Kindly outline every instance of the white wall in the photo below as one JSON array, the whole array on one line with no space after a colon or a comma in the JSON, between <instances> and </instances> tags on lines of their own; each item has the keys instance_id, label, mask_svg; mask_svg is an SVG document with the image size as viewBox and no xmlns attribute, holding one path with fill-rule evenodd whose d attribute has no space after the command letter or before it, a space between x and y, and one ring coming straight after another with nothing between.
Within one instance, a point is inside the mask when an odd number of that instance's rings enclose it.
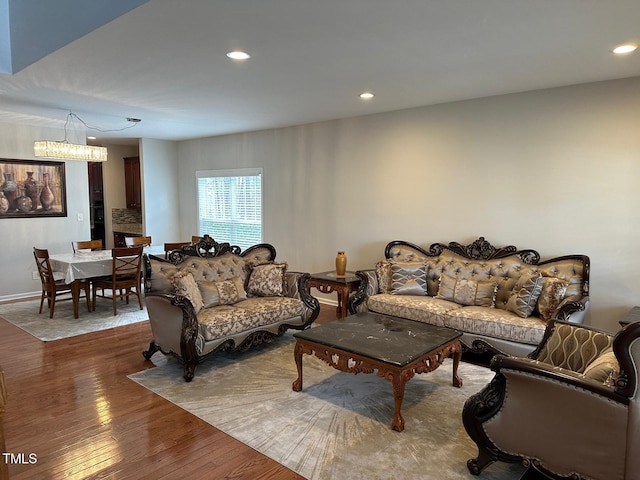
<instances>
[{"instance_id":1,"label":"white wall","mask_svg":"<svg viewBox=\"0 0 640 480\"><path fill-rule=\"evenodd\" d=\"M90 238L90 228L87 163L79 161L69 161L65 163L67 207L68 217L34 218L10 218L0 219L0 263L2 275L0 275L0 300L4 300L40 292L40 280L32 280L32 272L36 270L32 247L47 248L52 253L59 253L71 251L71 241ZM60 129L40 128L0 123L0 158L24 160L35 160L32 143L36 140L59 140L64 138L64 131ZM70 131L67 136L70 142L84 143L84 133ZM82 215L83 221L78 221L78 214ZM0 183L5 183L3 178Z\"/></svg>"},{"instance_id":2,"label":"white wall","mask_svg":"<svg viewBox=\"0 0 640 480\"><path fill-rule=\"evenodd\" d=\"M635 253L640 240L639 185L640 171L640 77L480 99L273 130L186 141L178 143L181 232L197 231L195 170L217 168L264 167L264 240L275 245L280 260L286 260L292 269L312 272L332 269L337 249L347 251L349 269L369 268L383 256L383 247L391 240L402 239L425 246L435 242L470 242L482 235L498 247L509 244L538 250L544 258L574 253L591 256L591 323L602 328L617 329L617 322L629 307L640 303L640 276Z\"/></svg>"},{"instance_id":3,"label":"white wall","mask_svg":"<svg viewBox=\"0 0 640 480\"><path fill-rule=\"evenodd\" d=\"M146 235L150 235L154 246L161 246L166 242L174 242L190 240L191 234L183 234L180 230L178 198L178 178L177 147L176 142L147 139L142 139L140 143L142 195L143 201L144 223L143 227Z\"/></svg>"}]
</instances>

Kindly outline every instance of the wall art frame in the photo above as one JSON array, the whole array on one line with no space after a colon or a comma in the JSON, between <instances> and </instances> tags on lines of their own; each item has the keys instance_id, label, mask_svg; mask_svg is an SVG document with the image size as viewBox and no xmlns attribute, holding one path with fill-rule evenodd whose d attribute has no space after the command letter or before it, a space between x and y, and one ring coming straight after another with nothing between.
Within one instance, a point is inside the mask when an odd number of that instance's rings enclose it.
<instances>
[{"instance_id":1,"label":"wall art frame","mask_svg":"<svg viewBox=\"0 0 640 480\"><path fill-rule=\"evenodd\" d=\"M23 160L0 158L0 219L13 218L30 218L67 217L65 162L57 161Z\"/></svg>"}]
</instances>

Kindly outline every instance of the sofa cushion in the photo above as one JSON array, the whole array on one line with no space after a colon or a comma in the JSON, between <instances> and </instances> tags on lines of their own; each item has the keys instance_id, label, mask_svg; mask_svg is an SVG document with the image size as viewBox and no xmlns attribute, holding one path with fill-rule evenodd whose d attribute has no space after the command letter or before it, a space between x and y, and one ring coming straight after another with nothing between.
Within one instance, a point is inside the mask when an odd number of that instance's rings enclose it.
<instances>
[{"instance_id":1,"label":"sofa cushion","mask_svg":"<svg viewBox=\"0 0 640 480\"><path fill-rule=\"evenodd\" d=\"M550 320L564 297L569 283L561 279L554 277L542 276L542 286L540 295L536 307L540 317L547 321Z\"/></svg>"},{"instance_id":2,"label":"sofa cushion","mask_svg":"<svg viewBox=\"0 0 640 480\"><path fill-rule=\"evenodd\" d=\"M490 307L494 305L495 294L497 286L495 282L487 280L483 280L479 281L467 279L459 279L443 273L440 280L440 285L436 297L442 299L451 301L461 305L465 305L469 306L473 305Z\"/></svg>"},{"instance_id":3,"label":"sofa cushion","mask_svg":"<svg viewBox=\"0 0 640 480\"><path fill-rule=\"evenodd\" d=\"M542 286L542 275L536 272L535 274L523 275L518 279L511 292L505 308L506 310L514 313L523 318L529 317L533 312L541 292Z\"/></svg>"},{"instance_id":4,"label":"sofa cushion","mask_svg":"<svg viewBox=\"0 0 640 480\"><path fill-rule=\"evenodd\" d=\"M266 263L252 266L247 283L247 293L252 296L283 296L285 289L285 275L287 267L287 263Z\"/></svg>"},{"instance_id":5,"label":"sofa cushion","mask_svg":"<svg viewBox=\"0 0 640 480\"><path fill-rule=\"evenodd\" d=\"M603 384L611 383L612 386L620 373L620 368L619 363L612 349L613 348L607 348L586 367L584 371L585 377L595 380Z\"/></svg>"},{"instance_id":6,"label":"sofa cushion","mask_svg":"<svg viewBox=\"0 0 640 480\"><path fill-rule=\"evenodd\" d=\"M196 313L199 313L203 306L203 300L197 284L192 274L189 270L182 270L173 275L171 282L173 286L173 293L184 296L189 299L193 306Z\"/></svg>"},{"instance_id":7,"label":"sofa cushion","mask_svg":"<svg viewBox=\"0 0 640 480\"><path fill-rule=\"evenodd\" d=\"M197 284L202 296L203 304L204 309L220 305L229 305L248 298L244 289L243 282L238 276L231 279L217 282L198 281Z\"/></svg>"},{"instance_id":8,"label":"sofa cushion","mask_svg":"<svg viewBox=\"0 0 640 480\"><path fill-rule=\"evenodd\" d=\"M427 265L422 262L391 262L390 268L391 270L391 293L398 295L427 295L427 290L426 282L427 278Z\"/></svg>"},{"instance_id":9,"label":"sofa cushion","mask_svg":"<svg viewBox=\"0 0 640 480\"><path fill-rule=\"evenodd\" d=\"M382 314L400 317L440 326L444 325L443 319L448 311L459 308L457 304L446 300L438 299L434 297L428 296L396 295L392 294L377 294L369 297L367 301L367 308L371 311Z\"/></svg>"},{"instance_id":10,"label":"sofa cushion","mask_svg":"<svg viewBox=\"0 0 640 480\"><path fill-rule=\"evenodd\" d=\"M491 337L532 345L538 345L544 336L546 324L541 318L533 317L523 318L507 310L478 306L465 306L448 312L444 319L444 325L463 332Z\"/></svg>"},{"instance_id":11,"label":"sofa cushion","mask_svg":"<svg viewBox=\"0 0 640 480\"><path fill-rule=\"evenodd\" d=\"M252 297L232 305L223 305L204 309L199 313L198 318L200 333L207 341L219 339L231 335L237 334L255 328L302 316L304 312L304 304L299 300L287 297Z\"/></svg>"}]
</instances>

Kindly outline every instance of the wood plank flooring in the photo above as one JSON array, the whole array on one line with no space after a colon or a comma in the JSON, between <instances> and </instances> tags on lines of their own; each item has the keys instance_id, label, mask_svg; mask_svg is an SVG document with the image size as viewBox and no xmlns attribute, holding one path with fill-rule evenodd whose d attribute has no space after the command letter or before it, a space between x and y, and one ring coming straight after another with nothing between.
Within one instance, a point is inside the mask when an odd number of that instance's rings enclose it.
<instances>
[{"instance_id":1,"label":"wood plank flooring","mask_svg":"<svg viewBox=\"0 0 640 480\"><path fill-rule=\"evenodd\" d=\"M150 325L146 322L46 343L40 341L0 317L0 365L4 371L8 397L4 418L4 429L7 452L14 454L14 462L9 465L10 479L158 479L165 478L283 480L304 478L128 379L127 375L153 366L143 359L141 352L146 349L151 338ZM323 323L335 319L335 307L323 305L318 322ZM29 454L35 454L36 462L30 461Z\"/></svg>"}]
</instances>

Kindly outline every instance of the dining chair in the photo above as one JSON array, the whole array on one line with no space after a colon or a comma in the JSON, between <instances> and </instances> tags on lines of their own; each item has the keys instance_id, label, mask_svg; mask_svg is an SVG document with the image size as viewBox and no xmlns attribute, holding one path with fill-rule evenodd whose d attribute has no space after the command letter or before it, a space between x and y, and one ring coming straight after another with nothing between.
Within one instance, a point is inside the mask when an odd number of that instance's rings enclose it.
<instances>
[{"instance_id":1,"label":"dining chair","mask_svg":"<svg viewBox=\"0 0 640 480\"><path fill-rule=\"evenodd\" d=\"M152 236L138 236L136 237L125 237L125 242L127 247L136 247L138 246L147 247L151 246L152 242Z\"/></svg>"},{"instance_id":2,"label":"dining chair","mask_svg":"<svg viewBox=\"0 0 640 480\"><path fill-rule=\"evenodd\" d=\"M49 311L49 318L53 318L54 310L56 301L73 300L72 296L57 299L59 295L72 295L72 284L65 284L62 272L53 272L50 262L48 250L34 247L34 256L36 263L42 286L42 292L39 313L42 313L45 297L47 300ZM80 281L80 288L84 290L89 313L92 309L90 302L89 284L85 281Z\"/></svg>"},{"instance_id":3,"label":"dining chair","mask_svg":"<svg viewBox=\"0 0 640 480\"><path fill-rule=\"evenodd\" d=\"M80 250L89 250L93 251L98 250L103 250L103 243L101 239L95 239L97 240L79 241L72 241L72 245L74 253Z\"/></svg>"},{"instance_id":4,"label":"dining chair","mask_svg":"<svg viewBox=\"0 0 640 480\"><path fill-rule=\"evenodd\" d=\"M202 236L192 236L192 238L191 243L193 244L199 242L202 238Z\"/></svg>"},{"instance_id":5,"label":"dining chair","mask_svg":"<svg viewBox=\"0 0 640 480\"><path fill-rule=\"evenodd\" d=\"M190 242L165 242L164 245L165 259L169 258L168 257L169 252L180 249L184 246L189 245L192 243Z\"/></svg>"},{"instance_id":6,"label":"dining chair","mask_svg":"<svg viewBox=\"0 0 640 480\"><path fill-rule=\"evenodd\" d=\"M128 305L130 295L136 295L141 311L143 308L141 297L141 273L143 246L133 246L135 247L116 248L112 249L112 276L93 279L93 308L95 311L96 301L97 297L111 299L113 304L113 315L117 314L117 299L125 299ZM112 295L108 295L104 290L110 290ZM101 290L101 294L97 293Z\"/></svg>"}]
</instances>

